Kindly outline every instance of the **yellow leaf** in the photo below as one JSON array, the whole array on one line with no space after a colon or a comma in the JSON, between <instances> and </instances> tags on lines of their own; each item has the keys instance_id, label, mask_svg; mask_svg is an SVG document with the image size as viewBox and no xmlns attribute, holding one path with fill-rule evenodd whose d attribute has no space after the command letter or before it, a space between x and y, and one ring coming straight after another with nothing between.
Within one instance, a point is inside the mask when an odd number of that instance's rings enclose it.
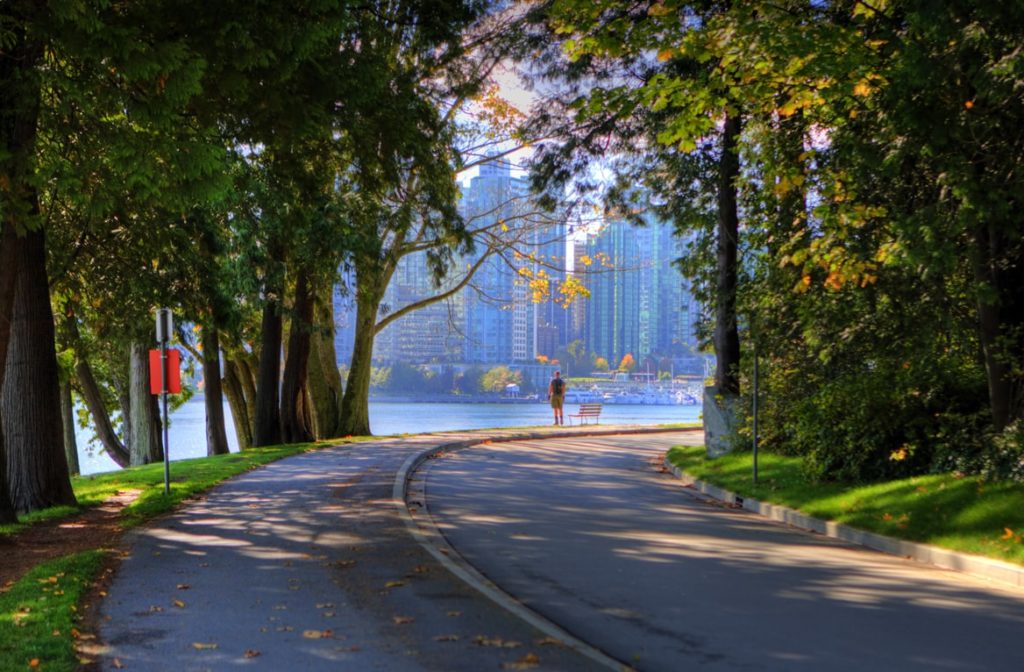
<instances>
[{"instance_id":1,"label":"yellow leaf","mask_svg":"<svg viewBox=\"0 0 1024 672\"><path fill-rule=\"evenodd\" d=\"M185 608L186 604L185 602L177 599L173 600L173 602L174 607L182 608Z\"/></svg>"},{"instance_id":2,"label":"yellow leaf","mask_svg":"<svg viewBox=\"0 0 1024 672\"><path fill-rule=\"evenodd\" d=\"M670 60L674 54L674 50L670 48L666 48L659 51L657 55L658 61L663 62Z\"/></svg>"},{"instance_id":3,"label":"yellow leaf","mask_svg":"<svg viewBox=\"0 0 1024 672\"><path fill-rule=\"evenodd\" d=\"M196 650L213 650L219 648L219 644L213 643L194 642L192 645Z\"/></svg>"},{"instance_id":4,"label":"yellow leaf","mask_svg":"<svg viewBox=\"0 0 1024 672\"><path fill-rule=\"evenodd\" d=\"M1003 540L1011 540L1014 536L1014 531L1009 527L1004 528L1004 533L1001 538Z\"/></svg>"},{"instance_id":5,"label":"yellow leaf","mask_svg":"<svg viewBox=\"0 0 1024 672\"><path fill-rule=\"evenodd\" d=\"M386 588L393 588L405 586L406 582L402 580L397 580L393 581L388 581L385 585Z\"/></svg>"},{"instance_id":6,"label":"yellow leaf","mask_svg":"<svg viewBox=\"0 0 1024 672\"><path fill-rule=\"evenodd\" d=\"M502 665L502 669L517 670L533 669L540 665L540 659L536 654L528 653L517 661L509 663L505 663Z\"/></svg>"}]
</instances>

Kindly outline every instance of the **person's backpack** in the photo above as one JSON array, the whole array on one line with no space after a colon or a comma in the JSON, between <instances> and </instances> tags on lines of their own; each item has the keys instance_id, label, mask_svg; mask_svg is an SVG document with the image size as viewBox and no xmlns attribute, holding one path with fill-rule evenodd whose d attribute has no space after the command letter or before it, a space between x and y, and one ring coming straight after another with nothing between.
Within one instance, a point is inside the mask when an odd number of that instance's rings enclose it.
<instances>
[{"instance_id":1,"label":"person's backpack","mask_svg":"<svg viewBox=\"0 0 1024 672\"><path fill-rule=\"evenodd\" d=\"M565 386L564 380L560 378L555 378L552 382L552 386L553 394L558 395L563 394Z\"/></svg>"}]
</instances>

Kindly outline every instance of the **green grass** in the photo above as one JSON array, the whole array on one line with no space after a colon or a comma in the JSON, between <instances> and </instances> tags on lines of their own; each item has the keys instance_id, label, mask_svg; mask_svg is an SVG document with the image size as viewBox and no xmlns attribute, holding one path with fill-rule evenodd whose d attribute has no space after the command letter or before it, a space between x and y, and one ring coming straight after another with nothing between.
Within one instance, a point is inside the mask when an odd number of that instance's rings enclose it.
<instances>
[{"instance_id":1,"label":"green grass","mask_svg":"<svg viewBox=\"0 0 1024 672\"><path fill-rule=\"evenodd\" d=\"M104 561L104 554L100 551L88 551L38 565L8 591L0 594L0 670L30 670L36 667L40 670L70 672L78 668L76 644L79 605L90 588Z\"/></svg>"},{"instance_id":2,"label":"green grass","mask_svg":"<svg viewBox=\"0 0 1024 672\"><path fill-rule=\"evenodd\" d=\"M809 482L802 473L800 459L761 453L759 457L759 483L752 485L752 458L750 452L734 453L711 460L707 459L703 447L675 447L668 454L672 463L694 477L748 497L793 508L818 518L839 522L864 530L1024 565L1024 484L985 481L977 477L959 477L953 474L928 475L866 485L818 484Z\"/></svg>"}]
</instances>

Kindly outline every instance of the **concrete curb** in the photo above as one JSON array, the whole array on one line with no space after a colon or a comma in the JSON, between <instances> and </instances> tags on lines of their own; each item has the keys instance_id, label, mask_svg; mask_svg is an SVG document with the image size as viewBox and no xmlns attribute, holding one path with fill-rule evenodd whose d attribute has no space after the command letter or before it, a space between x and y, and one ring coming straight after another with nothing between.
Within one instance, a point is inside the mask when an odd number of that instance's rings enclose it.
<instances>
[{"instance_id":1,"label":"concrete curb","mask_svg":"<svg viewBox=\"0 0 1024 672\"><path fill-rule=\"evenodd\" d=\"M482 434L471 439L442 444L426 449L407 458L397 473L393 488L393 501L408 530L417 542L451 573L499 606L510 612L548 636L558 640L567 647L587 657L606 669L627 672L633 668L579 639L508 594L469 564L447 541L442 532L435 527L426 510L425 501L422 508L426 516L415 517L407 500L409 484L415 472L422 463L444 452L468 448L485 443L542 439L691 431L700 431L700 428L687 429L643 428L637 427L601 428L584 425L585 431L547 430L530 430L508 434Z\"/></svg>"},{"instance_id":2,"label":"concrete curb","mask_svg":"<svg viewBox=\"0 0 1024 672\"><path fill-rule=\"evenodd\" d=\"M818 519L790 508L743 497L729 491L696 479L669 462L666 457L663 465L686 485L709 497L791 526L815 532L825 536L870 548L884 553L951 570L962 572L975 577L1019 588L1024 588L1024 567L1005 562L945 549L930 545L896 539L858 529L844 524Z\"/></svg>"}]
</instances>

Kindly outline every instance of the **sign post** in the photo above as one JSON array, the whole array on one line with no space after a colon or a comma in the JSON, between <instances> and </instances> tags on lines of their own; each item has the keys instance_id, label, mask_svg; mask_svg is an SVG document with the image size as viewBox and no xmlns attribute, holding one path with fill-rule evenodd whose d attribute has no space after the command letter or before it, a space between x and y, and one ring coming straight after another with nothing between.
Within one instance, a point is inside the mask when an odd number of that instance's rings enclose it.
<instances>
[{"instance_id":1,"label":"sign post","mask_svg":"<svg viewBox=\"0 0 1024 672\"><path fill-rule=\"evenodd\" d=\"M163 429L164 437L164 473L165 495L169 495L169 425L168 402L168 386L169 372L167 347L173 331L173 318L170 308L159 308L156 313L156 338L159 345L160 357L160 392L162 396Z\"/></svg>"}]
</instances>

